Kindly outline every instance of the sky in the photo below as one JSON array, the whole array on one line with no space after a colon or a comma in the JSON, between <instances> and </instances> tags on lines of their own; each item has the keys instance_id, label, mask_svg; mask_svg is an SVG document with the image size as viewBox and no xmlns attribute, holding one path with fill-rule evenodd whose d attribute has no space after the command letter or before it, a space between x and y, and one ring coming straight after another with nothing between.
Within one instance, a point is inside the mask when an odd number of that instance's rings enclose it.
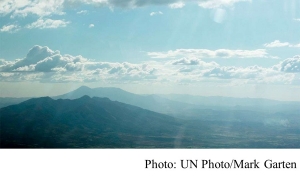
<instances>
[{"instance_id":1,"label":"sky","mask_svg":"<svg viewBox=\"0 0 300 181\"><path fill-rule=\"evenodd\" d=\"M27 0L20 1L7 0L0 0L0 97L12 97L57 95L73 90L82 85L93 87L119 87L131 92L142 94L150 94L157 93L161 94L174 93L213 96L248 97L295 101L300 101L300 2L296 0L279 0L272 2L265 0L125 0Z\"/></svg>"}]
</instances>

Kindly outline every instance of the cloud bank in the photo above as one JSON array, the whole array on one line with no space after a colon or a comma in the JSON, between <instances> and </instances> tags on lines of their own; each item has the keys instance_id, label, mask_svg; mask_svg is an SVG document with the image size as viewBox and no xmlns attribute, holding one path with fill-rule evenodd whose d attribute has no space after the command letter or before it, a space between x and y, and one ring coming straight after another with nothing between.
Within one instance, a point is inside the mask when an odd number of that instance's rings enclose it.
<instances>
[{"instance_id":1,"label":"cloud bank","mask_svg":"<svg viewBox=\"0 0 300 181\"><path fill-rule=\"evenodd\" d=\"M146 64L133 64L125 62L123 63L96 62L96 61L89 60L81 56L63 55L58 51L54 51L45 46L45 47L36 45L31 49L29 51L25 58L12 61L1 60L0 69L0 81L21 81L25 80L32 81L66 82L81 82L85 81L112 80L120 81L127 80L133 81L135 80L150 79L154 77L155 67L150 67Z\"/></svg>"},{"instance_id":2,"label":"cloud bank","mask_svg":"<svg viewBox=\"0 0 300 181\"><path fill-rule=\"evenodd\" d=\"M27 81L52 82L93 82L126 83L126 82L137 83L153 82L158 83L170 82L175 83L191 83L212 81L224 83L221 80L231 81L249 84L287 84L300 85L300 55L295 56L282 61L271 67L250 66L248 67L222 66L215 62L207 62L197 58L191 58L187 57L179 58L171 58L165 61L150 61L143 63L116 62L116 63L91 60L83 57L79 55L75 56L66 54L64 55L57 51L52 50L46 46L41 46L37 45L30 49L26 57L12 61L0 59L0 82Z\"/></svg>"}]
</instances>

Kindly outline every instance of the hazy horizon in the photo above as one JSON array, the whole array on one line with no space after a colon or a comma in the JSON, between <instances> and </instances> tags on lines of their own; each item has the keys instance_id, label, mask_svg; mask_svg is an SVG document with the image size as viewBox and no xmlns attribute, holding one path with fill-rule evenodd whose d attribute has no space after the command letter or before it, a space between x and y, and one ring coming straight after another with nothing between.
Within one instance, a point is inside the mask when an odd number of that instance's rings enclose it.
<instances>
[{"instance_id":1,"label":"hazy horizon","mask_svg":"<svg viewBox=\"0 0 300 181\"><path fill-rule=\"evenodd\" d=\"M209 94L205 95L201 94L196 94L188 93L188 91L171 92L175 89L170 90L172 91L170 92L166 92L165 90L161 92L159 91L154 92L155 90L150 91L145 88L145 91L137 90L132 90L132 86L123 86L125 87L112 85L110 86L91 86L87 84L83 85L75 85L73 84L68 86L54 85L56 86L51 85L45 86L41 88L43 90L36 90L35 88L35 91L39 91L39 93L32 91L35 87L26 86L30 89L26 90L22 89L19 95L20 96L15 96L18 95L16 92L11 92L7 95L13 95L11 96L0 96L0 98L28 98L33 97L31 98L38 97L53 97L58 96L72 92L83 86L85 86L92 89L97 88L118 88L123 90L127 92L139 95L186 95L204 97L218 97L237 98L262 99L279 101L283 101L300 102L300 100L295 99L287 100L278 99L262 97L251 97L243 96L239 97L232 95L219 95ZM63 88L59 90L56 89L59 88ZM14 89L19 92L20 90ZM2 91L1 93L3 95L4 95ZM25 93L22 92L24 91Z\"/></svg>"}]
</instances>

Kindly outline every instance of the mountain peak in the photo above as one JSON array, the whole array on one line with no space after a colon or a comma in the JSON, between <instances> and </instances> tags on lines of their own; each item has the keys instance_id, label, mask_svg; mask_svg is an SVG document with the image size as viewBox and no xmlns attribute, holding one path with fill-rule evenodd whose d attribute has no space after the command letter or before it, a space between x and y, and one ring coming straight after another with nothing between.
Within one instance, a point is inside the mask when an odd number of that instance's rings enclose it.
<instances>
[{"instance_id":1,"label":"mountain peak","mask_svg":"<svg viewBox=\"0 0 300 181\"><path fill-rule=\"evenodd\" d=\"M91 97L87 95L85 95L80 98L78 99L85 100L91 99Z\"/></svg>"},{"instance_id":2,"label":"mountain peak","mask_svg":"<svg viewBox=\"0 0 300 181\"><path fill-rule=\"evenodd\" d=\"M92 89L87 86L81 86L76 90L90 90Z\"/></svg>"}]
</instances>

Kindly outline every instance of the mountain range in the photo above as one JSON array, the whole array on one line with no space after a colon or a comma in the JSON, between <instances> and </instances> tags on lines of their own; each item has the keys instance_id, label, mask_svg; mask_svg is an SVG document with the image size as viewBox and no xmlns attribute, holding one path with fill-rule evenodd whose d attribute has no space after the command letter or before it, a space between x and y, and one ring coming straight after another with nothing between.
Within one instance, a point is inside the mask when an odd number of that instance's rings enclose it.
<instances>
[{"instance_id":1,"label":"mountain range","mask_svg":"<svg viewBox=\"0 0 300 181\"><path fill-rule=\"evenodd\" d=\"M117 88L89 88L85 86L61 96L34 98L24 101L25 97L12 99L14 105L7 106L0 109L0 145L4 148L140 148L147 148L151 147L160 148L279 148L300 148L300 114L298 102L283 102L270 100L211 97L204 98L199 96L179 95L140 95L127 92ZM5 104L9 104L10 98L1 98L6 100ZM217 103L218 99L223 99L223 102Z\"/></svg>"}]
</instances>

